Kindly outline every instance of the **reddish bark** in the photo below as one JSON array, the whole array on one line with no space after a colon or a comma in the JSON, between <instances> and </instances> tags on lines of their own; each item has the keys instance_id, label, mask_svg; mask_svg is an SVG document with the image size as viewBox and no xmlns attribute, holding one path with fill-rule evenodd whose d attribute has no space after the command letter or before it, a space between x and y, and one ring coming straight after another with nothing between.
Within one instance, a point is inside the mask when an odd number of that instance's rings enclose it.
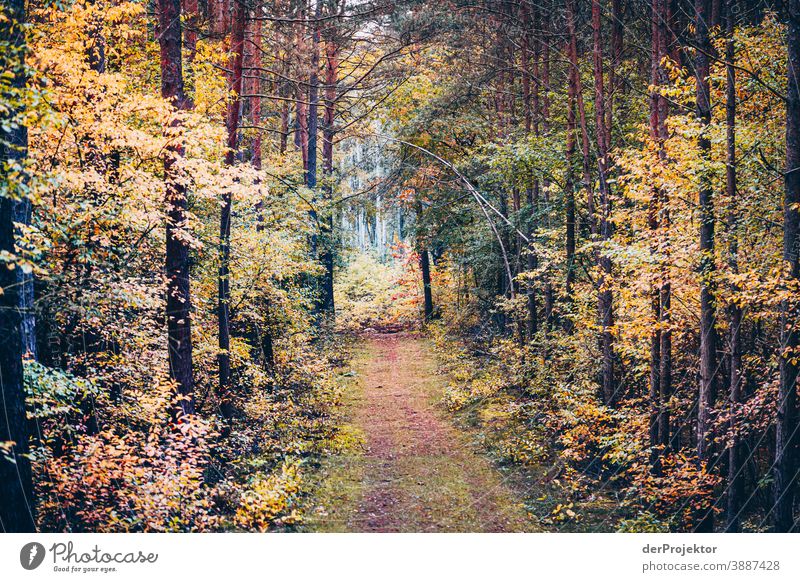
<instances>
[{"instance_id":1,"label":"reddish bark","mask_svg":"<svg viewBox=\"0 0 800 582\"><path fill-rule=\"evenodd\" d=\"M189 261L189 245L179 231L187 227L188 198L185 184L176 167L184 152L183 144L174 140L167 148L164 163L165 172L167 217L166 236L167 315L170 376L176 383L179 398L178 415L194 414L194 389L192 365L191 308ZM161 96L171 101L178 110L191 109L191 104L185 93L182 68L180 0L159 0L161 75ZM181 124L177 117L172 123L173 129Z\"/></svg>"},{"instance_id":2,"label":"reddish bark","mask_svg":"<svg viewBox=\"0 0 800 582\"><path fill-rule=\"evenodd\" d=\"M228 191L223 194L220 222L219 249L218 308L218 357L219 373L217 393L219 400L220 412L224 418L231 418L233 413L230 390L230 246L232 194ZM227 149L225 156L225 164L230 167L234 165L239 145L238 138L241 105L244 35L246 20L246 11L243 3L234 0L233 11L231 41L230 71L228 81L231 94L228 100L226 113Z\"/></svg>"}]
</instances>

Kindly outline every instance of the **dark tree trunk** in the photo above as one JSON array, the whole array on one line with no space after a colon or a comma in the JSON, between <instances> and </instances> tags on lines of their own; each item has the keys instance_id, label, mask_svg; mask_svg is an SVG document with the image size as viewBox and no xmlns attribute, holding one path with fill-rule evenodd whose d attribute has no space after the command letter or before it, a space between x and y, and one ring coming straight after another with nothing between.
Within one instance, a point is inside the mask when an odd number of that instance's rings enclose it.
<instances>
[{"instance_id":1,"label":"dark tree trunk","mask_svg":"<svg viewBox=\"0 0 800 582\"><path fill-rule=\"evenodd\" d=\"M324 195L326 211L322 222L323 236L323 248L321 257L324 269L321 291L321 308L330 318L335 314L334 295L334 270L335 242L333 228L334 211L333 206L333 146L335 134L335 111L337 96L338 66L338 50L335 25L329 24L326 29L325 48L325 79L324 102L323 141L322 153L323 157L323 172L325 179Z\"/></svg>"},{"instance_id":2,"label":"dark tree trunk","mask_svg":"<svg viewBox=\"0 0 800 582\"><path fill-rule=\"evenodd\" d=\"M424 318L426 322L431 320L434 314L433 307L431 282L430 273L430 267L429 254L427 248L423 248L419 250L420 260L420 265L423 283L424 303Z\"/></svg>"},{"instance_id":3,"label":"dark tree trunk","mask_svg":"<svg viewBox=\"0 0 800 582\"><path fill-rule=\"evenodd\" d=\"M700 242L700 262L699 266L700 280L700 382L698 400L697 444L699 460L706 462L709 458L710 436L709 432L710 410L713 406L715 391L716 346L714 291L715 264L714 257L714 228L715 224L711 178L707 170L702 170L699 179ZM697 51L695 62L696 80L696 113L703 126L703 131L698 139L701 161L707 168L710 161L711 145L708 134L711 117L709 77L709 58L707 54L710 49L710 43L707 25L707 0L695 0L695 20Z\"/></svg>"},{"instance_id":4,"label":"dark tree trunk","mask_svg":"<svg viewBox=\"0 0 800 582\"><path fill-rule=\"evenodd\" d=\"M774 530L780 532L790 532L795 526L793 511L798 474L798 431L797 388L798 366L795 360L800 339L796 325L797 305L787 300L782 304L781 329L780 380L778 396L776 434L776 451L774 477ZM783 260L787 262L793 279L800 278L800 262L798 255L800 244L800 169L800 0L789 0L788 5L789 18L787 39L788 53L787 114L786 127L786 156Z\"/></svg>"},{"instance_id":5,"label":"dark tree trunk","mask_svg":"<svg viewBox=\"0 0 800 582\"><path fill-rule=\"evenodd\" d=\"M594 183L591 171L591 162L590 139L585 105L583 97L583 87L580 72L576 27L575 21L576 13L574 0L567 0L567 29L569 37L568 51L569 55L572 91L576 101L578 121L581 132L582 164L583 187L585 188L587 196L587 210L589 227L593 238L598 234L598 224L596 218L596 208L594 194Z\"/></svg>"},{"instance_id":6,"label":"dark tree trunk","mask_svg":"<svg viewBox=\"0 0 800 582\"><path fill-rule=\"evenodd\" d=\"M220 221L219 250L218 304L218 342L219 352L218 356L219 374L217 391L221 415L228 420L233 414L233 407L231 398L230 325L230 247L232 196L230 192L226 192L223 197ZM233 95L228 101L226 114L227 146L225 164L229 167L234 166L239 145L238 135L241 105L244 34L246 19L246 11L242 2L234 1L233 6L231 40L231 57L229 77L229 88Z\"/></svg>"},{"instance_id":7,"label":"dark tree trunk","mask_svg":"<svg viewBox=\"0 0 800 582\"><path fill-rule=\"evenodd\" d=\"M32 273L21 268L15 268L18 287L17 297L21 319L20 330L23 354L24 358L37 360L37 352L34 295L34 277ZM12 24L5 24L3 31L3 40L9 43L11 50L7 58L9 59L6 70L13 72L14 76L12 86L19 89L25 86L26 80L25 70L18 69L19 58L26 53L26 48L23 34L14 34L14 22L23 22L25 16L24 3L20 10L12 1L7 7L8 15L12 20ZM16 129L11 129L1 140L9 145L6 151L6 160L23 160L27 157L28 139L27 127L21 125ZM18 224L27 226L31 224L32 212L32 205L29 197L23 196L13 202L13 221ZM93 45L98 54L104 54L104 44L96 41ZM17 10L21 11L21 20L15 21ZM25 172L20 172L20 179L27 180ZM6 39L5 35L14 35ZM12 54L19 50L19 54Z\"/></svg>"},{"instance_id":8,"label":"dark tree trunk","mask_svg":"<svg viewBox=\"0 0 800 582\"><path fill-rule=\"evenodd\" d=\"M317 182L317 149L318 127L319 87L319 52L320 37L319 20L321 16L320 7L321 0L316 0L316 5L312 28L312 40L309 83L309 101L307 121L308 141L308 146L306 176L306 186L310 189L316 188ZM314 213L313 222L316 222L316 211L312 209Z\"/></svg>"},{"instance_id":9,"label":"dark tree trunk","mask_svg":"<svg viewBox=\"0 0 800 582\"><path fill-rule=\"evenodd\" d=\"M173 142L167 149L164 161L166 188L166 205L167 213L166 240L167 318L170 376L176 383L180 402L177 411L178 415L194 414L194 389L192 365L191 314L189 259L189 246L180 232L187 227L187 214L188 204L186 188L177 165L184 152L181 143ZM185 94L182 69L181 45L180 0L159 0L159 7L161 71L161 93L163 98L170 100L177 109L181 110L190 108L190 103ZM176 120L171 124L176 128L180 122Z\"/></svg>"},{"instance_id":10,"label":"dark tree trunk","mask_svg":"<svg viewBox=\"0 0 800 582\"><path fill-rule=\"evenodd\" d=\"M0 269L0 309L3 315L0 319L0 377L2 381L2 419L0 423L0 442L14 442L11 446L0 454L0 531L20 533L35 531L35 512L30 461L27 456L29 435L26 414L22 363L23 345L18 281L16 272L22 269L18 266L12 270L3 265ZM9 0L3 7L0 22L0 41L8 48L0 59L4 65L3 70L12 74L11 84L14 89L21 89L27 84L24 64L26 51L24 29L26 17L24 0ZM0 163L4 165L23 165L27 156L27 128L21 124L6 124L20 112L6 109L1 115L4 123L0 124ZM17 203L11 197L1 196L0 201L0 252L16 255L14 220ZM3 184L12 192L17 188L12 184Z\"/></svg>"},{"instance_id":11,"label":"dark tree trunk","mask_svg":"<svg viewBox=\"0 0 800 582\"><path fill-rule=\"evenodd\" d=\"M611 238L610 214L611 206L608 179L608 169L610 142L610 118L606 113L606 102L603 75L603 49L602 42L601 9L599 0L594 0L592 6L592 19L594 50L595 103L596 133L598 152L599 197L600 204L599 223L599 235L601 241L606 242ZM604 402L609 405L613 405L617 399L616 388L614 384L614 354L612 328L614 324L613 305L613 297L610 285L612 270L611 258L600 252L598 259L601 274L598 280L598 311L601 329L602 376L601 381Z\"/></svg>"},{"instance_id":12,"label":"dark tree trunk","mask_svg":"<svg viewBox=\"0 0 800 582\"><path fill-rule=\"evenodd\" d=\"M738 303L736 295L741 291L735 284L732 289L733 299L728 307L729 323L729 348L730 356L729 405L731 438L728 450L728 480L727 485L726 532L737 532L741 530L740 517L744 493L743 456L742 446L737 433L737 420L738 406L741 400L742 374L742 351L741 342L742 308ZM738 223L736 157L735 137L736 119L736 72L734 67L735 45L733 38L734 26L734 5L736 0L726 0L727 26L726 59L726 194L729 206L728 230L730 239L729 248L729 266L732 273L738 273Z\"/></svg>"},{"instance_id":13,"label":"dark tree trunk","mask_svg":"<svg viewBox=\"0 0 800 582\"><path fill-rule=\"evenodd\" d=\"M307 158L305 178L305 185L314 192L312 196L309 217L311 225L311 234L309 242L311 258L315 260L319 258L319 234L321 229L319 215L316 207L317 166L318 121L319 93L320 23L321 11L320 0L316 0L314 15L312 25L312 43L310 59L309 92L309 103L307 111ZM315 314L314 321L318 326L321 322L320 314L322 305L320 282L312 280L312 286L315 292L314 310Z\"/></svg>"},{"instance_id":14,"label":"dark tree trunk","mask_svg":"<svg viewBox=\"0 0 800 582\"><path fill-rule=\"evenodd\" d=\"M260 75L262 44L262 21L259 17L252 22L252 73L253 77L250 82L252 90L248 91L252 96L250 111L252 125L256 128L252 146L251 162L255 170L260 170L262 165L262 132L260 128L262 122L261 91L261 73ZM274 356L272 332L270 320L269 297L265 295L263 299L264 303L263 310L263 325L258 331L264 370L271 371L274 367ZM261 200L257 209L258 213L257 231L262 232L265 228L265 224Z\"/></svg>"},{"instance_id":15,"label":"dark tree trunk","mask_svg":"<svg viewBox=\"0 0 800 582\"><path fill-rule=\"evenodd\" d=\"M531 4L526 0L521 6L523 25L522 49L521 54L523 68L522 83L524 110L524 124L526 136L533 131L538 137L540 126L539 119L541 114L540 107L540 41L537 36L533 41L533 87L531 83ZM537 258L534 247L530 242L533 238L536 208L538 204L540 185L538 178L534 178L532 182L528 184L526 191L526 199L528 207L527 236L529 240L526 256L526 267L529 272L533 272L538 266ZM536 292L536 282L530 277L526 282L527 308L526 329L527 337L529 341L534 337L538 329L538 322ZM538 8L534 8L533 25L538 31L540 25Z\"/></svg>"},{"instance_id":16,"label":"dark tree trunk","mask_svg":"<svg viewBox=\"0 0 800 582\"><path fill-rule=\"evenodd\" d=\"M29 436L26 416L22 361L22 341L20 329L21 320L18 302L17 279L14 271L4 267L0 269L0 308L3 312L0 322L0 371L2 375L3 419L0 423L0 442L14 442L12 446L0 454L0 529L5 532L35 532L34 513L34 504L30 461L27 457ZM7 197L1 197L0 202L0 251L15 254L13 214L15 202ZM12 154L5 148L3 162L22 159L18 150ZM3 131L2 139L14 144L14 136ZM3 23L2 27L7 28L9 24Z\"/></svg>"},{"instance_id":17,"label":"dark tree trunk","mask_svg":"<svg viewBox=\"0 0 800 582\"><path fill-rule=\"evenodd\" d=\"M566 147L567 176L565 183L565 202L566 234L565 238L566 252L566 265L565 292L568 302L572 296L574 280L574 267L576 245L575 216L576 211L575 200L574 160L576 148L576 122L575 109L578 96L578 85L579 79L577 67L577 58L575 44L574 0L567 0L567 21L568 43L567 50L570 62L568 76L567 142Z\"/></svg>"},{"instance_id":18,"label":"dark tree trunk","mask_svg":"<svg viewBox=\"0 0 800 582\"><path fill-rule=\"evenodd\" d=\"M709 72L709 55L711 48L708 26L708 0L695 0L695 24L697 52L695 58L696 90L696 113L703 126L698 145L701 161L704 166L700 173L699 182L700 257L699 262L700 286L700 382L698 394L697 437L698 458L701 463L709 463L711 456L710 412L714 404L715 396L716 363L715 296L715 284L714 231L715 223L711 177L708 168L711 156L711 142L708 134L711 118ZM709 507L696 527L696 531L713 531L713 512Z\"/></svg>"},{"instance_id":19,"label":"dark tree trunk","mask_svg":"<svg viewBox=\"0 0 800 582\"><path fill-rule=\"evenodd\" d=\"M20 329L24 358L35 360L39 358L36 340L36 324L34 286L34 275L18 267L15 271L19 288L18 295L18 300L21 318ZM13 222L24 225L30 225L32 213L31 199L23 198L13 202ZM19 142L20 151L24 152L27 148L27 129L22 127L19 133Z\"/></svg>"},{"instance_id":20,"label":"dark tree trunk","mask_svg":"<svg viewBox=\"0 0 800 582\"><path fill-rule=\"evenodd\" d=\"M651 301L655 326L650 339L650 387L651 415L650 439L653 452L650 459L655 473L660 472L660 456L671 444L670 418L668 405L672 389L671 330L671 286L666 269L665 261L659 267L658 279L651 292ZM668 112L667 103L659 88L666 85L667 77L662 61L667 55L667 0L652 0L652 39L651 84L654 88L650 97L650 137L657 144L659 163L665 163L664 141L667 137L666 122ZM669 221L666 194L657 186L653 191L648 210L648 222L653 238L652 252L657 255L659 248L668 249L667 245L659 243L662 238L668 236Z\"/></svg>"},{"instance_id":21,"label":"dark tree trunk","mask_svg":"<svg viewBox=\"0 0 800 582\"><path fill-rule=\"evenodd\" d=\"M550 49L552 38L549 32L550 20L540 14L541 32L541 40L540 45L542 53L541 64L541 85L542 93L540 98L541 116L541 127L544 132L549 132L550 121L549 117L550 109ZM554 291L552 279L546 274L544 284L544 313L543 317L547 332L551 331L554 323ZM549 183L545 181L543 186L548 187Z\"/></svg>"}]
</instances>

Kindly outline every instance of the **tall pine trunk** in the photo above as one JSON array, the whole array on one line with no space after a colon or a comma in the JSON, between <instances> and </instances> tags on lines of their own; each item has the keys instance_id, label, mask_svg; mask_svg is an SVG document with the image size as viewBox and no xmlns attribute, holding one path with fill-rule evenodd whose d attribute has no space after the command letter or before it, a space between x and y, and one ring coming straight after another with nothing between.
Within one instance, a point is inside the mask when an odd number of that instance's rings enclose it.
<instances>
[{"instance_id":1,"label":"tall pine trunk","mask_svg":"<svg viewBox=\"0 0 800 582\"><path fill-rule=\"evenodd\" d=\"M577 67L577 57L575 23L575 11L574 0L568 0L566 9L567 17L567 49L569 62L568 81L568 99L566 149L566 162L568 166L565 183L565 208L566 230L565 243L566 249L566 266L565 289L566 298L569 302L572 297L575 274L576 226L574 159L576 148L576 115L575 111L578 95L579 73Z\"/></svg>"},{"instance_id":2,"label":"tall pine trunk","mask_svg":"<svg viewBox=\"0 0 800 582\"><path fill-rule=\"evenodd\" d=\"M740 530L740 514L742 507L744 483L742 446L738 434L738 406L741 400L742 376L742 350L741 341L742 309L736 297L740 291L738 285L734 284L731 290L733 298L728 307L729 324L729 367L730 371L729 390L730 438L728 453L728 469L726 509L726 532L736 532ZM726 62L726 194L729 206L728 233L730 238L729 247L729 268L733 274L738 274L738 219L736 159L736 73L734 65L735 45L733 37L734 27L734 8L735 0L727 0L726 8L727 16L727 34L725 58Z\"/></svg>"},{"instance_id":3,"label":"tall pine trunk","mask_svg":"<svg viewBox=\"0 0 800 582\"><path fill-rule=\"evenodd\" d=\"M523 25L522 52L521 56L523 67L522 85L524 106L524 122L525 134L529 135L533 129L533 134L539 136L540 124L540 68L539 64L540 52L540 42L538 35L533 41L534 47L531 51L531 4L526 0L521 6ZM526 201L528 206L527 235L529 241L526 256L526 267L529 272L534 272L538 265L537 255L531 242L533 238L535 218L539 199L540 183L538 178L534 178L532 182L527 185L526 194ZM526 283L527 306L526 333L529 341L534 337L538 330L538 321L536 291L536 282L530 277ZM533 24L538 30L540 25L538 8L534 8ZM533 85L531 81L531 52L533 52Z\"/></svg>"},{"instance_id":4,"label":"tall pine trunk","mask_svg":"<svg viewBox=\"0 0 800 582\"><path fill-rule=\"evenodd\" d=\"M650 442L652 449L651 462L655 473L661 472L660 456L671 445L669 403L672 389L671 328L671 286L666 266L666 259L661 260L651 293L654 327L650 340L650 396L651 408ZM663 61L667 55L667 51L666 0L652 0L652 39L651 84L653 88L650 98L650 137L656 143L659 163L666 163L664 143L667 137L666 123L668 110L666 98L661 94L661 88L668 83ZM648 223L653 238L652 251L655 255L668 246L660 240L668 235L669 221L666 194L661 188L654 186L648 209Z\"/></svg>"},{"instance_id":5,"label":"tall pine trunk","mask_svg":"<svg viewBox=\"0 0 800 582\"><path fill-rule=\"evenodd\" d=\"M608 178L608 169L610 142L610 127L611 118L607 116L603 72L603 54L600 0L594 0L592 5L593 51L595 90L596 139L598 148L599 206L599 238L604 244L611 239L610 215L611 207ZM613 307L613 297L611 289L612 264L610 258L601 251L598 255L600 271L598 282L598 308L601 331L602 372L601 379L603 400L606 404L613 405L618 397L614 383L614 354L612 330L614 324Z\"/></svg>"},{"instance_id":6,"label":"tall pine trunk","mask_svg":"<svg viewBox=\"0 0 800 582\"><path fill-rule=\"evenodd\" d=\"M710 411L713 405L715 393L716 349L714 281L715 271L714 248L714 231L715 223L711 177L708 168L711 156L711 144L709 135L711 116L709 74L709 60L710 42L707 24L707 0L695 0L695 22L697 50L695 61L696 83L696 114L702 125L701 135L698 139L702 168L699 175L700 265L700 382L698 400L697 444L700 461L709 461L710 451Z\"/></svg>"},{"instance_id":7,"label":"tall pine trunk","mask_svg":"<svg viewBox=\"0 0 800 582\"><path fill-rule=\"evenodd\" d=\"M189 246L181 231L188 227L188 200L185 182L177 166L184 152L183 145L173 139L167 148L164 163L166 187L166 206L167 210L166 243L167 317L170 376L176 383L179 398L178 413L185 415L194 414L194 386L192 365L191 311L189 260ZM170 100L179 111L192 107L184 91L181 48L182 38L180 15L180 0L159 0L161 72L161 93L163 98ZM180 120L176 119L171 123L174 130L180 126Z\"/></svg>"},{"instance_id":8,"label":"tall pine trunk","mask_svg":"<svg viewBox=\"0 0 800 582\"><path fill-rule=\"evenodd\" d=\"M701 133L698 140L701 168L699 174L698 196L700 229L699 236L700 257L699 262L700 292L700 381L698 393L697 432L697 450L700 463L708 464L711 459L711 410L714 404L716 387L716 372L715 279L714 237L715 221L713 202L713 190L709 168L711 160L710 124L711 120L709 55L711 48L708 26L708 0L695 0L695 17L696 49L695 64L696 86L696 114L702 125ZM696 528L697 531L712 531L714 515L711 508L706 508Z\"/></svg>"},{"instance_id":9,"label":"tall pine trunk","mask_svg":"<svg viewBox=\"0 0 800 582\"><path fill-rule=\"evenodd\" d=\"M333 149L335 133L335 119L337 95L338 70L339 64L337 30L334 24L330 24L326 27L325 44L324 110L322 151L323 157L323 172L325 179L325 185L323 193L325 205L325 214L322 221L323 236L321 257L324 270L321 291L321 310L330 317L335 313L334 294L334 268L335 244L333 228L334 211L333 204Z\"/></svg>"},{"instance_id":10,"label":"tall pine trunk","mask_svg":"<svg viewBox=\"0 0 800 582\"><path fill-rule=\"evenodd\" d=\"M793 511L798 474L798 429L797 388L798 366L795 360L800 340L795 321L798 316L796 303L787 300L782 303L781 330L780 378L778 397L776 433L776 449L774 477L774 530L780 532L791 531L795 526ZM800 248L800 139L800 0L789 0L788 5L789 19L787 36L788 56L787 108L786 129L786 149L783 258L787 265L792 279L800 279L800 262L798 255Z\"/></svg>"},{"instance_id":11,"label":"tall pine trunk","mask_svg":"<svg viewBox=\"0 0 800 582\"><path fill-rule=\"evenodd\" d=\"M218 356L219 374L217 392L219 400L220 412L224 418L231 418L233 413L231 396L230 329L230 247L232 196L231 191L226 191L223 195L220 219L219 251L218 302ZM230 52L229 89L231 93L228 99L226 114L227 146L225 157L225 163L229 168L234 166L239 145L238 135L241 105L244 36L246 18L246 10L242 2L234 1L233 6Z\"/></svg>"},{"instance_id":12,"label":"tall pine trunk","mask_svg":"<svg viewBox=\"0 0 800 582\"><path fill-rule=\"evenodd\" d=\"M320 217L316 207L318 202L316 197L317 179L317 160L319 97L320 24L321 12L320 0L316 0L314 15L311 27L312 31L312 41L309 72L309 104L307 114L307 130L308 134L305 185L313 192L309 214L311 226L310 247L311 259L318 260L319 248ZM316 325L321 323L320 313L322 306L320 291L320 286L317 281L313 286L316 294L314 306Z\"/></svg>"},{"instance_id":13,"label":"tall pine trunk","mask_svg":"<svg viewBox=\"0 0 800 582\"><path fill-rule=\"evenodd\" d=\"M14 443L0 453L0 529L4 532L35 532L35 512L30 461L27 456L29 435L26 413L22 363L23 343L17 272L22 270L19 265L13 270L2 264L0 271L0 377L2 383L3 416L0 420L0 442ZM22 90L26 85L25 64L26 47L24 29L26 17L24 0L9 0L0 10L0 40L7 49L0 59L4 70L13 75L10 83L13 90ZM23 165L27 156L27 128L21 123L9 123L20 111L8 109L0 113L0 162L3 168ZM2 195L0 199L0 252L16 255L14 219L15 208L19 203L9 196ZM3 184L4 190L12 192L17 189L13 184ZM13 103L19 97L10 96Z\"/></svg>"},{"instance_id":14,"label":"tall pine trunk","mask_svg":"<svg viewBox=\"0 0 800 582\"><path fill-rule=\"evenodd\" d=\"M254 169L260 170L262 165L262 155L263 133L261 127L262 120L261 75L262 29L262 21L261 14L256 13L256 17L252 23L252 53L250 65L250 106L250 116L255 133L253 137L251 157L251 162ZM271 371L274 367L274 354L271 324L269 298L265 295L263 299L263 325L258 331L258 335L263 366L266 371ZM258 201L257 206L257 231L261 232L266 228L263 212L263 201Z\"/></svg>"}]
</instances>

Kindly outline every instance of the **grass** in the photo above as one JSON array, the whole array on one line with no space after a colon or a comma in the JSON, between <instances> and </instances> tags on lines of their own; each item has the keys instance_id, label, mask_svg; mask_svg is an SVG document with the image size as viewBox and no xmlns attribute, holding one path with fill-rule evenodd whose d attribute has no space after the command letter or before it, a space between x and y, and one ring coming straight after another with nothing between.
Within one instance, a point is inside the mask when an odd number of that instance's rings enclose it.
<instances>
[{"instance_id":1,"label":"grass","mask_svg":"<svg viewBox=\"0 0 800 582\"><path fill-rule=\"evenodd\" d=\"M527 516L521 500L505 482L508 476L499 472L485 456L474 451L469 438L453 425L440 404L446 378L438 374L439 366L429 341L412 337L385 339L366 338L355 351L351 366L355 373L340 374L343 392L340 422L349 436L347 445L324 461L316 475L317 493L302 530L311 531L537 531L537 521Z\"/></svg>"}]
</instances>

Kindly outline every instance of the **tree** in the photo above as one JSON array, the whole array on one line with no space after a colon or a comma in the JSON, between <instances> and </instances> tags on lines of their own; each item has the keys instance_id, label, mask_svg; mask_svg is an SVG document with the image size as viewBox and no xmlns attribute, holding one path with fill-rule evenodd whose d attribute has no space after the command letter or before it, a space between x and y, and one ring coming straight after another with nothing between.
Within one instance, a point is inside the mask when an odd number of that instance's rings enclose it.
<instances>
[{"instance_id":1,"label":"tree","mask_svg":"<svg viewBox=\"0 0 800 582\"><path fill-rule=\"evenodd\" d=\"M741 334L743 311L736 296L740 291L739 285L733 285L732 291L734 295L728 307L729 345L729 411L731 416L730 427L731 434L728 450L727 501L726 508L726 532L736 532L741 529L740 516L742 507L744 483L743 447L738 434L737 415L742 396L742 345ZM728 252L730 272L738 274L738 224L739 210L736 203L737 195L736 176L736 95L735 42L733 37L735 22L734 0L726 0L726 50L725 54L726 68L726 194L729 206L728 231L730 239Z\"/></svg>"},{"instance_id":2,"label":"tree","mask_svg":"<svg viewBox=\"0 0 800 582\"><path fill-rule=\"evenodd\" d=\"M523 104L524 114L524 129L526 137L532 131L538 136L540 132L541 103L540 94L540 63L541 45L539 36L534 37L530 30L532 26L541 27L538 8L533 8L534 13L533 18L531 4L526 0L520 7L523 30L521 47ZM530 341L538 332L538 321L535 280L528 280L527 285L527 335ZM533 238L534 220L533 215L538 204L540 189L540 181L534 177L533 182L526 185L526 195L529 214L527 232L528 240ZM538 264L535 250L532 245L528 245L526 259L528 271L534 271ZM533 56L533 69L531 72L531 56ZM533 77L533 86L531 86L531 77Z\"/></svg>"},{"instance_id":3,"label":"tree","mask_svg":"<svg viewBox=\"0 0 800 582\"><path fill-rule=\"evenodd\" d=\"M171 123L171 129L176 135L165 150L164 165L166 188L165 202L167 211L165 271L167 282L167 302L166 309L168 336L170 376L176 383L179 399L179 414L186 415L194 413L194 386L192 362L191 305L189 259L189 245L182 231L188 227L187 219L188 201L186 186L180 167L180 159L185 151L178 138L181 125L180 116L176 115ZM159 13L161 64L161 96L172 103L178 112L189 109L190 102L185 93L182 70L180 0L159 0Z\"/></svg>"},{"instance_id":4,"label":"tree","mask_svg":"<svg viewBox=\"0 0 800 582\"><path fill-rule=\"evenodd\" d=\"M565 239L566 261L565 293L568 301L572 295L575 276L576 222L575 183L573 165L576 146L576 120L575 107L580 95L579 86L580 81L577 58L577 44L575 26L575 5L574 0L567 0L566 6L567 14L567 49L569 62L568 75L568 84L566 156L567 169L564 189L565 201L566 232Z\"/></svg>"},{"instance_id":5,"label":"tree","mask_svg":"<svg viewBox=\"0 0 800 582\"><path fill-rule=\"evenodd\" d=\"M670 445L670 421L668 403L672 390L671 331L670 327L671 289L665 266L661 263L657 277L658 281L651 290L651 302L654 325L650 340L650 380L649 393L651 405L650 428L651 462L655 471L660 471L659 457L662 451ZM649 127L650 138L656 146L659 163L666 163L664 143L667 137L666 123L668 112L667 101L662 92L667 82L664 60L667 56L666 0L652 0L652 23L651 84ZM666 196L662 187L654 186L650 198L648 212L648 225L654 240L650 250L658 253L658 239L666 233L669 226L669 216Z\"/></svg>"},{"instance_id":6,"label":"tree","mask_svg":"<svg viewBox=\"0 0 800 582\"><path fill-rule=\"evenodd\" d=\"M337 94L338 90L339 56L339 45L338 30L335 20L331 20L324 28L325 56L323 138L323 172L325 179L323 195L326 208L320 223L322 238L322 246L321 259L324 270L322 277L320 305L323 312L330 316L335 316L334 293L334 268L335 244L333 226L333 186L334 148ZM336 8L336 2L331 2L332 6Z\"/></svg>"},{"instance_id":7,"label":"tree","mask_svg":"<svg viewBox=\"0 0 800 582\"><path fill-rule=\"evenodd\" d=\"M218 296L218 354L219 374L217 391L220 402L220 412L224 418L231 419L233 412L230 392L231 384L230 330L230 275L232 192L227 189L223 194L220 218ZM232 29L230 45L230 59L228 83L230 94L228 98L225 121L227 136L225 164L229 168L234 166L239 148L239 130L242 99L244 44L244 35L247 13L243 2L234 1L232 13Z\"/></svg>"},{"instance_id":8,"label":"tree","mask_svg":"<svg viewBox=\"0 0 800 582\"><path fill-rule=\"evenodd\" d=\"M606 112L606 99L603 75L603 54L600 0L594 0L592 4L593 56L595 91L596 138L598 151L598 169L600 205L599 238L603 243L609 243L611 236L611 227L610 223L611 207L608 178L611 121L610 112ZM600 271L598 282L598 312L601 329L601 341L602 361L601 382L603 399L608 404L613 404L618 396L615 384L614 355L612 328L614 323L613 302L613 294L611 288L612 265L610 257L602 251L598 256Z\"/></svg>"},{"instance_id":9,"label":"tree","mask_svg":"<svg viewBox=\"0 0 800 582\"><path fill-rule=\"evenodd\" d=\"M28 455L28 424L26 412L22 362L23 349L18 278L17 273L26 267L16 258L14 217L20 200L27 196L23 183L26 170L24 166L27 153L27 130L19 115L25 97L21 94L26 84L25 63L26 49L25 32L26 14L24 0L12 0L5 4L0 15L0 60L3 64L3 70L11 74L10 84L3 86L2 101L10 107L3 107L0 128L0 165L3 177L3 194L0 198L0 252L4 257L0 266L0 347L0 390L2 394L3 416L0 424L0 529L6 532L32 532L36 530L31 467Z\"/></svg>"},{"instance_id":10,"label":"tree","mask_svg":"<svg viewBox=\"0 0 800 582\"><path fill-rule=\"evenodd\" d=\"M797 316L797 303L786 298L781 305L780 370L780 380L778 393L774 472L774 530L781 532L792 531L796 525L793 515L794 500L798 477L797 444L800 430L797 394L798 365L796 361L800 338L795 321ZM800 279L800 170L800 78L800 0L791 0L788 4L789 21L787 38L788 56L788 72L786 102L786 159L784 179L783 253L790 283Z\"/></svg>"},{"instance_id":11,"label":"tree","mask_svg":"<svg viewBox=\"0 0 800 582\"><path fill-rule=\"evenodd\" d=\"M263 22L261 16L264 7L259 6L254 17L250 21L252 29L250 60L244 67L250 71L249 81L250 109L251 125L255 132L252 142L251 161L254 169L262 170L262 162L263 132L261 127L262 119L262 79L261 64L262 58ZM274 367L274 357L273 334L271 327L269 297L263 297L263 323L260 330L257 325L256 333L259 337L259 343L265 371L272 371ZM258 220L257 231L261 232L265 229L264 204L260 199L257 203ZM280 135L285 141L285 132Z\"/></svg>"},{"instance_id":12,"label":"tree","mask_svg":"<svg viewBox=\"0 0 800 582\"><path fill-rule=\"evenodd\" d=\"M716 357L715 298L715 272L714 239L715 219L713 203L713 190L710 171L711 155L711 143L709 133L711 114L709 68L710 42L708 24L707 0L695 0L696 55L695 60L696 92L696 115L701 125L698 146L700 153L700 162L698 192L700 232L699 246L700 250L699 266L700 286L700 382L698 396L697 443L699 459L703 462L710 460L710 413L715 400Z\"/></svg>"},{"instance_id":13,"label":"tree","mask_svg":"<svg viewBox=\"0 0 800 582\"><path fill-rule=\"evenodd\" d=\"M424 237L419 232L417 235L417 251L419 255L419 261L423 287L423 297L424 319L427 323L434 317L434 309L432 297L432 291L430 269L430 262L428 246L424 241ZM421 201L417 199L416 206L417 219L418 223L422 220L423 206Z\"/></svg>"},{"instance_id":14,"label":"tree","mask_svg":"<svg viewBox=\"0 0 800 582\"><path fill-rule=\"evenodd\" d=\"M313 259L318 259L319 249L320 218L317 208L317 200L316 193L318 173L318 158L319 98L320 23L321 13L321 0L315 0L314 16L311 26L312 43L310 56L308 90L308 116L307 126L308 138L307 149L306 186L313 192L309 214L312 230L310 238L310 253ZM319 285L317 281L316 288L315 311L319 313L322 309L323 300L319 292ZM322 323L318 317L316 323Z\"/></svg>"}]
</instances>

